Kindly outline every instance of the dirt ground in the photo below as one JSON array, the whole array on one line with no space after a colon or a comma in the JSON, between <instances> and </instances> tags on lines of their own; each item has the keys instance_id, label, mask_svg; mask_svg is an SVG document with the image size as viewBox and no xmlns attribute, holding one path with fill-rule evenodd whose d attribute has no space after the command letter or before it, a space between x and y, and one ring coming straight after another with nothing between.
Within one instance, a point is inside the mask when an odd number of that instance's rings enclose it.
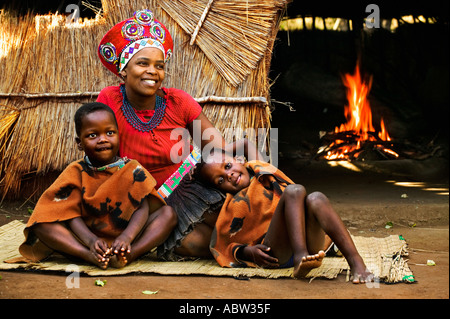
<instances>
[{"instance_id":1,"label":"dirt ground","mask_svg":"<svg viewBox=\"0 0 450 319\"><path fill-rule=\"evenodd\" d=\"M308 280L252 278L248 280L241 280L225 277L195 276L170 276L134 274L122 276L102 277L81 276L79 288L67 288L66 283L67 274L30 271L0 271L0 299L179 299L175 311L184 299L199 299L203 302L231 299L265 299L265 303L277 302L274 299L288 299L292 301L304 299L449 299L449 230L448 179L443 182L429 182L418 184L422 187L405 187L405 182L418 182L408 179L371 171L355 172L339 166L333 168L323 161L306 165L289 159L289 163L280 161L280 167L297 182L303 184L310 191L320 190L327 195L352 234L363 236L386 236L392 234L400 234L407 240L410 252L409 263L417 282L410 284L403 283L391 285L381 283L369 286L364 284L354 285L346 281L344 274L333 280L323 279ZM34 205L29 202L4 202L0 208L0 226L14 219L27 220L28 208ZM96 279L107 280L106 284L102 287L94 285ZM392 222L393 228L385 229L386 222ZM428 260L433 260L436 266L426 266ZM143 291L157 291L157 294L144 294Z\"/></svg>"}]
</instances>

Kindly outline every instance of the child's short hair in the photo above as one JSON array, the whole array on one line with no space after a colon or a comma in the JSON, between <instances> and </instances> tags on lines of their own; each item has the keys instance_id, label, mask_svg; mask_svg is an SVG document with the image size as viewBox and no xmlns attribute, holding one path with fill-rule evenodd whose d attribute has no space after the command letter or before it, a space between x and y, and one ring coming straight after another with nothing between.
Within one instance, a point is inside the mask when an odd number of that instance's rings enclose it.
<instances>
[{"instance_id":1,"label":"child's short hair","mask_svg":"<svg viewBox=\"0 0 450 319\"><path fill-rule=\"evenodd\" d=\"M204 183L208 183L202 174L202 173L205 163L206 162L203 161L199 162L191 169L190 178L193 180L199 181Z\"/></svg>"},{"instance_id":2,"label":"child's short hair","mask_svg":"<svg viewBox=\"0 0 450 319\"><path fill-rule=\"evenodd\" d=\"M84 104L80 107L79 107L74 116L75 128L77 136L79 137L81 133L82 121L85 116L96 111L103 110L111 113L113 116L116 126L118 126L117 121L115 115L113 111L110 107L105 104L98 102L91 102L89 103Z\"/></svg>"}]
</instances>

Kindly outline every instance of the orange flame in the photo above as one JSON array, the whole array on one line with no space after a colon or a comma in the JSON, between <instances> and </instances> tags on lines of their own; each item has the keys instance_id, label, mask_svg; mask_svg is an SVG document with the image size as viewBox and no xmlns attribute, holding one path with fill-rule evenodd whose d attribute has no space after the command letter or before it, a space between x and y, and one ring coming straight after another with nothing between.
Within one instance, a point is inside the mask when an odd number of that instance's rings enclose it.
<instances>
[{"instance_id":1,"label":"orange flame","mask_svg":"<svg viewBox=\"0 0 450 319\"><path fill-rule=\"evenodd\" d=\"M330 146L333 150L327 152L325 158L329 160L342 159L348 159L350 153L353 153L355 158L358 156L357 151L361 148L361 144L366 141L375 141L378 139L374 136L375 130L372 123L372 114L369 102L367 98L372 85L372 76L370 76L366 82L362 80L358 64L353 75L345 74L342 81L347 88L347 96L348 104L345 108L345 114L347 122L335 128L335 133L340 133L345 132L354 135L355 144L349 144L342 140L336 139ZM379 139L383 141L390 141L391 139L386 129L383 119L380 120L380 131L378 134ZM389 149L382 148L382 150L398 158L398 156L395 152ZM343 143L343 147L332 147L337 146Z\"/></svg>"}]
</instances>

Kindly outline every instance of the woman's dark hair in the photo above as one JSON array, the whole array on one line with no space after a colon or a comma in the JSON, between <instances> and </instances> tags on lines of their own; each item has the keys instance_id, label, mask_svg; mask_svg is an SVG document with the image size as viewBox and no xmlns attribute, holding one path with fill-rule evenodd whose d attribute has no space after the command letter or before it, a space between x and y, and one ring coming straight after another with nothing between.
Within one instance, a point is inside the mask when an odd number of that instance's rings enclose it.
<instances>
[{"instance_id":1,"label":"woman's dark hair","mask_svg":"<svg viewBox=\"0 0 450 319\"><path fill-rule=\"evenodd\" d=\"M92 103L87 103L82 105L76 112L74 116L75 128L77 136L79 137L81 133L82 121L85 116L96 111L97 111L101 110L106 111L112 114L116 125L117 127L117 121L115 115L113 111L110 107L105 104L98 102L90 102Z\"/></svg>"}]
</instances>

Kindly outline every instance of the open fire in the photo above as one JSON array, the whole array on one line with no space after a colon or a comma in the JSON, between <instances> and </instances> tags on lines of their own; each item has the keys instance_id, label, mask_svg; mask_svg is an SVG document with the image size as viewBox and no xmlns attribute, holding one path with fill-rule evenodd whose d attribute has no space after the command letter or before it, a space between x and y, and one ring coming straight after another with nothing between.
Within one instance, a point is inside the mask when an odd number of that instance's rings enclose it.
<instances>
[{"instance_id":1,"label":"open fire","mask_svg":"<svg viewBox=\"0 0 450 319\"><path fill-rule=\"evenodd\" d=\"M365 82L361 76L359 67L357 64L354 75L346 74L343 77L343 82L347 89L347 96L348 104L345 108L345 116L348 121L335 128L334 132L330 132L322 134L321 139L326 144L318 150L318 155L328 160L343 160L364 159L368 154L374 152L378 155L387 159L398 158L399 156L393 149L391 139L386 129L383 119L380 120L380 128L377 133L372 122L372 114L369 102L367 98L372 84L372 75Z\"/></svg>"}]
</instances>

